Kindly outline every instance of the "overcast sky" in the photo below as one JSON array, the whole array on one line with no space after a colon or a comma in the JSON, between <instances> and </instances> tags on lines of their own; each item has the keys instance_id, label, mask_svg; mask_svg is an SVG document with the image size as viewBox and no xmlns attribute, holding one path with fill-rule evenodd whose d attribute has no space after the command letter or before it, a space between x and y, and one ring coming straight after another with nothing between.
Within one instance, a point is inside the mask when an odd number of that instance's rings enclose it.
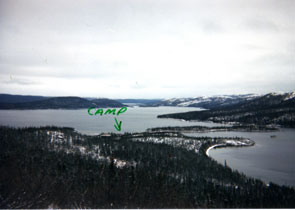
<instances>
[{"instance_id":1,"label":"overcast sky","mask_svg":"<svg viewBox=\"0 0 295 210\"><path fill-rule=\"evenodd\" d=\"M192 97L206 95L251 93L264 93L278 91L295 91L295 55L294 51L295 29L295 0L234 0L230 1L216 0L70 0L0 0L0 93L58 96L74 95L78 96L120 98L153 98Z\"/></svg>"}]
</instances>

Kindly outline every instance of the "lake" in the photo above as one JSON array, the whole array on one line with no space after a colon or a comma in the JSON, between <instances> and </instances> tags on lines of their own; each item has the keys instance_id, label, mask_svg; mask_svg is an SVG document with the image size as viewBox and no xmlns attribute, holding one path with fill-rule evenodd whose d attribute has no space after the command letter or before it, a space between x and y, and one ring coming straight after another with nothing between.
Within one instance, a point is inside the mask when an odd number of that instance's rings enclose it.
<instances>
[{"instance_id":1,"label":"lake","mask_svg":"<svg viewBox=\"0 0 295 210\"><path fill-rule=\"evenodd\" d=\"M186 135L199 136L247 137L255 141L256 145L252 147L215 149L210 151L210 156L222 164L226 161L228 166L239 171L244 173L248 176L259 178L267 183L271 181L277 184L295 186L295 166L294 162L295 158L295 129L281 129L281 131L271 132L223 132L201 133L190 133ZM83 134L94 135L104 132L111 132L118 133L114 127L115 121L113 115L98 116L90 116L85 108L78 110L0 110L0 125L6 125L15 127L44 126L50 125L72 127ZM185 126L198 125L211 127L221 125L216 123L208 122L189 122L180 120L157 118L157 115L163 114L201 110L197 108L179 107L129 107L126 112L116 117L118 121L122 121L122 132L143 132L148 128L170 126ZM277 135L271 139L270 135Z\"/></svg>"},{"instance_id":2,"label":"lake","mask_svg":"<svg viewBox=\"0 0 295 210\"><path fill-rule=\"evenodd\" d=\"M224 164L225 160L228 166L245 174L260 179L266 183L272 182L277 184L284 185L295 186L295 163L294 165L295 157L295 129L281 129L280 131L270 132L222 132L200 133L184 133L185 135L194 136L229 137L242 137L249 138L255 141L255 146L247 147L237 147L219 148L210 150L209 155L221 164ZM276 136L275 138L271 138L271 136Z\"/></svg>"},{"instance_id":3,"label":"lake","mask_svg":"<svg viewBox=\"0 0 295 210\"><path fill-rule=\"evenodd\" d=\"M128 110L124 113L118 116L112 115L113 114L90 116L88 113L88 109L68 110L15 110L0 110L0 125L4 125L20 127L37 126L45 126L50 125L72 127L76 129L79 132L90 135L96 135L103 132L111 132L118 133L114 127L116 117L118 121L122 121L121 132L143 132L148 128L166 126L188 126L192 125L215 126L220 124L209 122L190 122L181 120L157 118L157 115L179 112L195 111L202 110L198 108L176 107L128 107ZM108 109L104 109L105 112Z\"/></svg>"}]
</instances>

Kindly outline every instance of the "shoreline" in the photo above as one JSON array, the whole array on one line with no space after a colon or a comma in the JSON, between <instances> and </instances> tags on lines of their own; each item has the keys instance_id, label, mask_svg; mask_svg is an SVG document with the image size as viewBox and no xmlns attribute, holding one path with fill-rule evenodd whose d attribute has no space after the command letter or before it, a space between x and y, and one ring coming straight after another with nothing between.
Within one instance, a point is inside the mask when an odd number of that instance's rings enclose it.
<instances>
[{"instance_id":1,"label":"shoreline","mask_svg":"<svg viewBox=\"0 0 295 210\"><path fill-rule=\"evenodd\" d=\"M225 144L216 144L212 146L211 145L208 149L207 147L206 154L207 155L205 156L210 157L209 152L211 149L218 147L223 147L227 145Z\"/></svg>"},{"instance_id":2,"label":"shoreline","mask_svg":"<svg viewBox=\"0 0 295 210\"><path fill-rule=\"evenodd\" d=\"M239 147L250 146L254 146L255 144L256 143L252 140L248 139L244 139L242 140L235 141L231 140L223 140L225 141L218 143L220 144L215 144L207 148L205 153L207 157L210 157L209 153L211 149L213 149L219 147Z\"/></svg>"},{"instance_id":3,"label":"shoreline","mask_svg":"<svg viewBox=\"0 0 295 210\"><path fill-rule=\"evenodd\" d=\"M181 132L185 132L189 133L194 132L200 133L221 132L270 132L280 131L279 127L273 127L261 125L256 126L252 125L237 125L229 126L231 125L225 126L214 126L210 127L206 126L195 125L191 126L174 126L160 127L148 128L147 131L156 132L164 132L162 131L169 132L176 132L174 131Z\"/></svg>"}]
</instances>

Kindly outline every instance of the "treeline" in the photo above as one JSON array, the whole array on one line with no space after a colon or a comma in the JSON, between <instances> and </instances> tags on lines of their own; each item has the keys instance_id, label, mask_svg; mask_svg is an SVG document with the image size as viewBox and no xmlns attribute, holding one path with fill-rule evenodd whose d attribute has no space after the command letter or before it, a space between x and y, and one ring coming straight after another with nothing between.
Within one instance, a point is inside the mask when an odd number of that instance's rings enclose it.
<instances>
[{"instance_id":1,"label":"treeline","mask_svg":"<svg viewBox=\"0 0 295 210\"><path fill-rule=\"evenodd\" d=\"M255 99L251 101L234 105L202 111L195 111L180 113L167 114L163 115L159 115L158 118L171 118L188 120L211 121L218 123L237 122L243 125L257 125L261 126L277 124L286 127L295 127L295 99L284 101L283 99L277 100L275 104L272 103L271 97L266 100L261 100L265 98Z\"/></svg>"},{"instance_id":2,"label":"treeline","mask_svg":"<svg viewBox=\"0 0 295 210\"><path fill-rule=\"evenodd\" d=\"M257 125L251 124L247 124L249 125L243 125L223 126L215 126L211 127L203 126L173 126L161 127L151 128L147 129L147 131L152 132L160 132L158 131L165 132L169 131L176 132L181 132L185 131L190 132L203 132L222 131L250 131L248 132L255 131L274 131L278 130L278 128L273 126Z\"/></svg>"},{"instance_id":3,"label":"treeline","mask_svg":"<svg viewBox=\"0 0 295 210\"><path fill-rule=\"evenodd\" d=\"M134 134L103 136L89 136L81 135L68 128L42 128L16 129L0 127L0 208L46 208L50 207L67 208L295 208L295 192L293 188L276 185L272 183L268 186L258 180L250 178L219 164L204 155L206 149L211 143L209 138L203 138L203 144L199 153L164 144L147 143L132 141ZM72 146L66 140L58 145L52 139L52 132L57 136L61 134L64 140L72 139ZM85 148L84 153L79 150L70 151L74 148ZM119 161L127 164L119 166ZM97 156L93 156L96 152Z\"/></svg>"},{"instance_id":4,"label":"treeline","mask_svg":"<svg viewBox=\"0 0 295 210\"><path fill-rule=\"evenodd\" d=\"M121 103L115 100L107 99L96 99L90 100L83 98L70 96L66 97L53 97L23 96L0 94L0 109L11 109L9 110L18 109L22 110L33 109L83 109L91 107L121 107L126 106Z\"/></svg>"}]
</instances>

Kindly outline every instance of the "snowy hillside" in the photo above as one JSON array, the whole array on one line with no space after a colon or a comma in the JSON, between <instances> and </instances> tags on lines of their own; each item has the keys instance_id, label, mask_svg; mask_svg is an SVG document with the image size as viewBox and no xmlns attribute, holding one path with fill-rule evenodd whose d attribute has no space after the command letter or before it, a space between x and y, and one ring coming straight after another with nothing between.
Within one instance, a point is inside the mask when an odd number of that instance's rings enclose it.
<instances>
[{"instance_id":1,"label":"snowy hillside","mask_svg":"<svg viewBox=\"0 0 295 210\"><path fill-rule=\"evenodd\" d=\"M178 98L166 99L159 102L153 104L153 106L170 106L189 107L198 107L209 108L213 108L221 106L236 104L244 101L251 100L260 96L261 95L253 94L246 94L244 95L222 95L209 97L205 96L198 97L192 98Z\"/></svg>"}]
</instances>

